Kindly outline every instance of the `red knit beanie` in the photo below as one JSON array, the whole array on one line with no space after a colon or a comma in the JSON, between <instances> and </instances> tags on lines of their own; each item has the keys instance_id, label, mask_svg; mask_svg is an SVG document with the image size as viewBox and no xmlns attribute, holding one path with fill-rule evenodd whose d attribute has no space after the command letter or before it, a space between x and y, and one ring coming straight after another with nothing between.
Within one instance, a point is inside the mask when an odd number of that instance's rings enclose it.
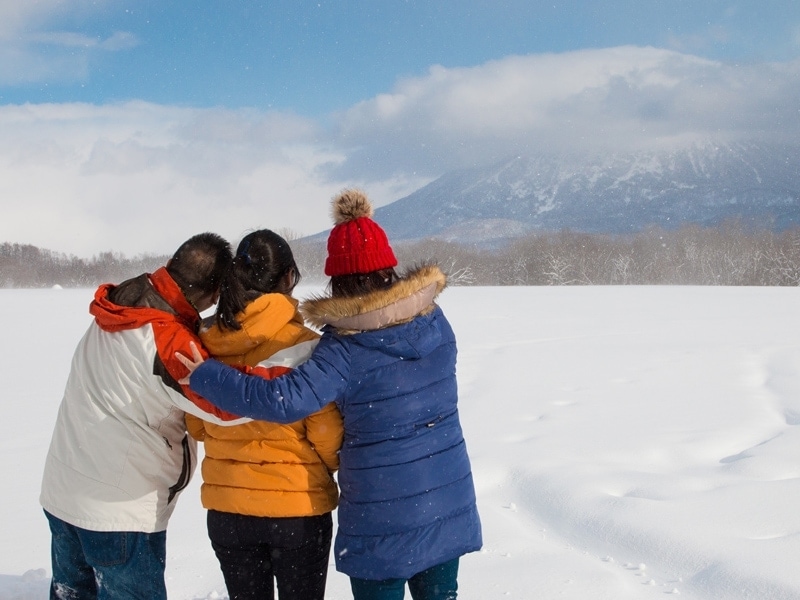
<instances>
[{"instance_id":1,"label":"red knit beanie","mask_svg":"<svg viewBox=\"0 0 800 600\"><path fill-rule=\"evenodd\" d=\"M327 242L328 254L325 266L325 275L332 276L367 273L396 266L397 261L383 229L372 220L373 208L365 194L359 190L344 190L333 199L332 212L335 225L330 234Z\"/></svg>"}]
</instances>

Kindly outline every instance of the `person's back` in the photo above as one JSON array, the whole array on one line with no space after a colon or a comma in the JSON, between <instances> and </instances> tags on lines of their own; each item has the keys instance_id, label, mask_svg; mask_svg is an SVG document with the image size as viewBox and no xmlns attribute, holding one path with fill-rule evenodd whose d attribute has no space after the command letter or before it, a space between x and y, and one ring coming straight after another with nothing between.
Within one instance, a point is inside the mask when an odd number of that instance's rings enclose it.
<instances>
[{"instance_id":1,"label":"person's back","mask_svg":"<svg viewBox=\"0 0 800 600\"><path fill-rule=\"evenodd\" d=\"M53 588L58 597L94 598L98 592L96 581L114 593L151 599L163 596L163 534L179 493L187 486L195 465L195 445L186 435L183 411L191 411L222 422L244 422L219 410L177 383L185 369L174 357L174 351L198 340L199 311L213 305L222 274L231 260L229 244L214 234L202 234L184 242L166 267L116 285L100 285L89 308L95 319L76 348L45 465L40 500L53 530ZM138 551L125 546L134 539L141 539ZM155 549L155 559L151 557L148 544ZM72 538L75 547L63 546ZM79 548L94 548L92 554Z\"/></svg>"},{"instance_id":2,"label":"person's back","mask_svg":"<svg viewBox=\"0 0 800 600\"><path fill-rule=\"evenodd\" d=\"M323 335L309 360L290 373L268 380L262 378L281 374L254 369L261 377L243 377L216 361L182 359L192 373L191 387L221 407L256 418L289 422L333 401L341 408L346 436L340 456L339 481L341 492L335 550L337 570L349 575L355 600L402 599L406 583L415 600L455 600L460 556L481 548L482 538L471 469L457 413L456 348L454 333L435 300L446 284L446 276L434 265L415 268L399 278L393 269L397 262L383 230L371 220L372 208L363 193L347 190L334 201L335 226L329 236L325 274L330 275L331 296L309 300L300 307L310 324L323 328Z\"/></svg>"},{"instance_id":3,"label":"person's back","mask_svg":"<svg viewBox=\"0 0 800 600\"><path fill-rule=\"evenodd\" d=\"M281 599L323 600L332 532L332 512L338 501L338 488L331 474L339 467L338 453L342 439L342 420L334 404L296 423L283 424L255 421L233 427L220 426L187 416L187 426L194 437L204 442L202 502L208 513L208 532L223 572L230 597L240 600L271 597L275 579ZM270 230L259 230L243 237L223 287L214 322L200 334L209 354L229 365L279 364L291 368L309 356L320 336L305 326L291 292L300 277L288 243Z\"/></svg>"},{"instance_id":4,"label":"person's back","mask_svg":"<svg viewBox=\"0 0 800 600\"><path fill-rule=\"evenodd\" d=\"M456 338L441 309L431 302L444 287L446 278L437 267L427 266L410 271L384 289L309 301L301 308L313 325L324 327L343 345L348 358L347 385L336 401L347 424L340 459L339 481L341 493L335 551L338 569L352 577L365 580L408 579L421 572L480 547L480 529L468 456L457 413Z\"/></svg>"}]
</instances>

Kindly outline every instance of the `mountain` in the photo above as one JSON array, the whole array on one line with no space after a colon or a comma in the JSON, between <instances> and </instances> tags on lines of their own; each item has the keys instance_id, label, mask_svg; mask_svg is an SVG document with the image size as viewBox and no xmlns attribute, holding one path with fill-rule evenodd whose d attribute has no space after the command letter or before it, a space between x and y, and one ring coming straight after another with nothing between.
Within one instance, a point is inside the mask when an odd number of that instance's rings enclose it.
<instances>
[{"instance_id":1,"label":"mountain","mask_svg":"<svg viewBox=\"0 0 800 600\"><path fill-rule=\"evenodd\" d=\"M536 231L572 230L595 233L631 233L653 226L672 228L689 223L711 226L734 218L746 225L778 230L800 225L800 146L783 146L754 143L722 143L704 142L681 149L583 156L518 156L496 165L448 173L412 194L376 210L375 217L393 240L410 240L434 237L465 243L496 244Z\"/></svg>"}]
</instances>

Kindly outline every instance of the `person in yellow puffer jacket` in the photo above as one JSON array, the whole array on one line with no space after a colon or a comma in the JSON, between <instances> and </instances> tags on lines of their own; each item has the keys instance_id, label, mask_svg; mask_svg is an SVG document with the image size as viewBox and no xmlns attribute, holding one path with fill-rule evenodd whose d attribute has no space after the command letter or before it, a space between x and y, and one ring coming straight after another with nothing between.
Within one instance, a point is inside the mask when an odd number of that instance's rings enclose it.
<instances>
[{"instance_id":1,"label":"person in yellow puffer jacket","mask_svg":"<svg viewBox=\"0 0 800 600\"><path fill-rule=\"evenodd\" d=\"M201 500L208 513L208 534L220 565L231 600L273 598L276 581L280 600L323 600L332 534L332 512L338 502L338 487L332 475L338 468L338 453L343 437L342 418L334 403L300 421L286 425L257 421L225 428L187 415L187 429L194 438L204 442L205 457L202 464ZM241 239L231 269L224 280L213 324L201 331L201 339L212 356L230 365L296 366L310 355L320 336L305 326L291 292L301 278L289 246L282 237L269 230L258 230Z\"/></svg>"}]
</instances>

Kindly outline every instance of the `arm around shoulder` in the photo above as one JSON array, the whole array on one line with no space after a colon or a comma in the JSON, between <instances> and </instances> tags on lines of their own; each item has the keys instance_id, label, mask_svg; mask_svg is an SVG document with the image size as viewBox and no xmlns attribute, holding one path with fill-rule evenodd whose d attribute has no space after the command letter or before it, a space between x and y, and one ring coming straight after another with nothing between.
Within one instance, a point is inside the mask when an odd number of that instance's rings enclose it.
<instances>
[{"instance_id":1,"label":"arm around shoulder","mask_svg":"<svg viewBox=\"0 0 800 600\"><path fill-rule=\"evenodd\" d=\"M191 414L205 421L221 425L238 425L251 419L222 410L193 391L181 380L187 372L186 366L177 358L177 354L191 354L193 349L203 357L209 356L196 335L184 326L175 322L167 322L154 325L154 331L158 361L156 371L169 391L173 404L186 413Z\"/></svg>"},{"instance_id":2,"label":"arm around shoulder","mask_svg":"<svg viewBox=\"0 0 800 600\"><path fill-rule=\"evenodd\" d=\"M334 336L324 335L308 360L289 373L274 379L264 379L271 376L268 369L252 368L249 375L214 360L206 360L195 369L190 378L191 389L224 410L255 419L283 423L290 423L306 418L341 396L346 386L350 365L348 348Z\"/></svg>"}]
</instances>

